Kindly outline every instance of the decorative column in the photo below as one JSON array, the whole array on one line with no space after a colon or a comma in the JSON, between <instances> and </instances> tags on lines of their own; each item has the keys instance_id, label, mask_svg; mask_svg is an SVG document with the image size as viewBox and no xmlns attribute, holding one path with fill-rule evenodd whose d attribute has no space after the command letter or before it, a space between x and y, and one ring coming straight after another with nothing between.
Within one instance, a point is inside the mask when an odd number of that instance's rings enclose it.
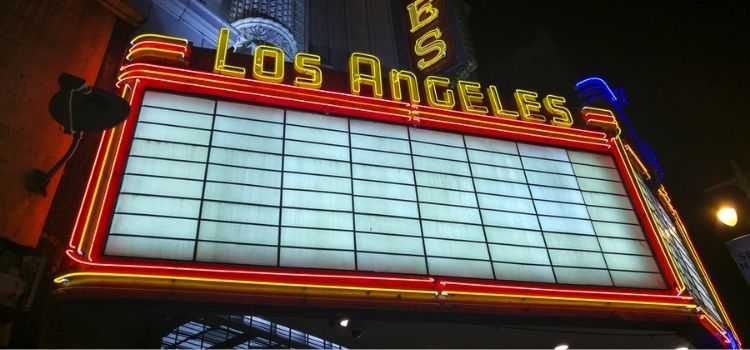
<instances>
[{"instance_id":1,"label":"decorative column","mask_svg":"<svg viewBox=\"0 0 750 350\"><path fill-rule=\"evenodd\" d=\"M266 44L279 47L284 51L286 60L290 61L298 51L305 51L307 46L306 33L306 0L231 0L230 9L230 20L235 28L241 33L234 45L235 52L247 53L252 54L258 45Z\"/></svg>"}]
</instances>

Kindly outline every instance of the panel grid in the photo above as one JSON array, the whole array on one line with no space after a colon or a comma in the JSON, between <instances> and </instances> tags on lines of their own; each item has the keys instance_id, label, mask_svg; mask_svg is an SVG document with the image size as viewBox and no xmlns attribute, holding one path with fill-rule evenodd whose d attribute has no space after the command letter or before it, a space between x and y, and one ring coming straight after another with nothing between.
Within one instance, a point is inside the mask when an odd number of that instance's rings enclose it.
<instances>
[{"instance_id":1,"label":"panel grid","mask_svg":"<svg viewBox=\"0 0 750 350\"><path fill-rule=\"evenodd\" d=\"M105 249L106 255L251 265L332 269L437 275L535 282L648 288L666 288L646 241L611 156L369 121L147 91L142 107Z\"/></svg>"}]
</instances>

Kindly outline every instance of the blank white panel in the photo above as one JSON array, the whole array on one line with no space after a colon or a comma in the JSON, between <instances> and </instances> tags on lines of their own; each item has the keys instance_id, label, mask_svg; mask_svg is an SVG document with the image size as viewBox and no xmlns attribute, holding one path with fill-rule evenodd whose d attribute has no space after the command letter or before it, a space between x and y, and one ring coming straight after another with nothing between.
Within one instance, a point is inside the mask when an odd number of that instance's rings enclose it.
<instances>
[{"instance_id":1,"label":"blank white panel","mask_svg":"<svg viewBox=\"0 0 750 350\"><path fill-rule=\"evenodd\" d=\"M211 142L212 146L217 146L249 151L256 151L281 154L282 150L282 141L279 139L275 139L264 137L226 133L215 131Z\"/></svg>"},{"instance_id":2,"label":"blank white panel","mask_svg":"<svg viewBox=\"0 0 750 350\"><path fill-rule=\"evenodd\" d=\"M584 204L583 198L581 192L576 190L556 188L535 186L529 186L533 198L538 199L555 201L573 203Z\"/></svg>"},{"instance_id":3,"label":"blank white panel","mask_svg":"<svg viewBox=\"0 0 750 350\"><path fill-rule=\"evenodd\" d=\"M295 207L319 209L350 211L352 210L352 200L351 195L304 191L291 190L285 189L282 196L282 206L287 207Z\"/></svg>"},{"instance_id":4,"label":"blank white panel","mask_svg":"<svg viewBox=\"0 0 750 350\"><path fill-rule=\"evenodd\" d=\"M577 204L572 204L534 200L536 210L539 215L547 215L569 217L575 218L588 219L588 215L586 206Z\"/></svg>"},{"instance_id":5,"label":"blank white panel","mask_svg":"<svg viewBox=\"0 0 750 350\"><path fill-rule=\"evenodd\" d=\"M282 109L259 106L244 104L222 101L218 101L216 114L231 116L249 119L253 119L283 123L284 119L284 110Z\"/></svg>"},{"instance_id":6,"label":"blank white panel","mask_svg":"<svg viewBox=\"0 0 750 350\"><path fill-rule=\"evenodd\" d=\"M237 202L251 204L258 204L279 206L280 190L275 189L251 186L219 183L207 182L205 188L204 198L212 200Z\"/></svg>"},{"instance_id":7,"label":"blank white panel","mask_svg":"<svg viewBox=\"0 0 750 350\"><path fill-rule=\"evenodd\" d=\"M463 143L462 136L454 133L450 133L414 128L410 128L410 134L411 140L428 142L433 143L448 145L458 147L464 147Z\"/></svg>"},{"instance_id":8,"label":"blank white panel","mask_svg":"<svg viewBox=\"0 0 750 350\"><path fill-rule=\"evenodd\" d=\"M404 139L408 139L408 134L407 127L403 126L388 124L377 122L354 119L350 119L351 132L368 135L372 135Z\"/></svg>"},{"instance_id":9,"label":"blank white panel","mask_svg":"<svg viewBox=\"0 0 750 350\"><path fill-rule=\"evenodd\" d=\"M583 197L586 204L591 205L598 206L613 207L625 209L631 209L632 207L630 201L628 197L616 195L600 193L588 192L582 192Z\"/></svg>"},{"instance_id":10,"label":"blank white panel","mask_svg":"<svg viewBox=\"0 0 750 350\"><path fill-rule=\"evenodd\" d=\"M596 268L606 268L607 266L601 252L594 252L574 251L566 250L548 249L548 252L553 265L560 266L585 267Z\"/></svg>"},{"instance_id":11,"label":"blank white panel","mask_svg":"<svg viewBox=\"0 0 750 350\"><path fill-rule=\"evenodd\" d=\"M419 220L415 219L411 219L387 217L359 214L355 214L355 227L358 232L375 232L401 234L409 235L420 236L421 232Z\"/></svg>"},{"instance_id":12,"label":"blank white panel","mask_svg":"<svg viewBox=\"0 0 750 350\"><path fill-rule=\"evenodd\" d=\"M418 187L419 198L420 202L431 202L440 204L455 205L470 206L477 207L476 195L474 193L439 189L422 187Z\"/></svg>"},{"instance_id":13,"label":"blank white panel","mask_svg":"<svg viewBox=\"0 0 750 350\"><path fill-rule=\"evenodd\" d=\"M409 200L416 201L416 194L415 187L411 185L405 185L385 183L369 181L355 180L353 181L354 189L353 194L358 195L371 196L395 199Z\"/></svg>"},{"instance_id":14,"label":"blank white panel","mask_svg":"<svg viewBox=\"0 0 750 350\"><path fill-rule=\"evenodd\" d=\"M422 220L422 227L425 237L444 238L460 239L464 240L481 241L485 241L485 239L482 226L478 225L462 224L458 223L438 222L426 220Z\"/></svg>"},{"instance_id":15,"label":"blank white panel","mask_svg":"<svg viewBox=\"0 0 750 350\"><path fill-rule=\"evenodd\" d=\"M568 150L568 156L571 162L576 163L592 165L596 166L609 167L614 168L615 164L611 156L597 153Z\"/></svg>"},{"instance_id":16,"label":"blank white panel","mask_svg":"<svg viewBox=\"0 0 750 350\"><path fill-rule=\"evenodd\" d=\"M567 218L559 218L555 217L539 216L539 220L541 224L542 230L547 231L559 232L574 233L594 235L595 233L593 229L591 221L587 220Z\"/></svg>"},{"instance_id":17,"label":"blank white panel","mask_svg":"<svg viewBox=\"0 0 750 350\"><path fill-rule=\"evenodd\" d=\"M222 241L242 243L248 243L274 245L278 244L278 227L248 224L227 223L202 220L200 226L199 239L204 240Z\"/></svg>"},{"instance_id":18,"label":"blank white panel","mask_svg":"<svg viewBox=\"0 0 750 350\"><path fill-rule=\"evenodd\" d=\"M568 162L568 157L565 149L536 145L526 144L522 143L518 143L518 148L520 155L541 158L563 161Z\"/></svg>"},{"instance_id":19,"label":"blank white panel","mask_svg":"<svg viewBox=\"0 0 750 350\"><path fill-rule=\"evenodd\" d=\"M349 134L345 132L326 130L291 125L287 125L286 128L285 138L289 139L313 142L332 144L344 146L349 146Z\"/></svg>"},{"instance_id":20,"label":"blank white panel","mask_svg":"<svg viewBox=\"0 0 750 350\"><path fill-rule=\"evenodd\" d=\"M214 101L205 99L180 95L169 93L165 93L153 91L147 91L144 95L142 103L144 105L171 108L196 112L212 114L214 110Z\"/></svg>"},{"instance_id":21,"label":"blank white panel","mask_svg":"<svg viewBox=\"0 0 750 350\"><path fill-rule=\"evenodd\" d=\"M622 184L618 182L585 178L578 178L578 183L581 190L584 191L600 192L616 194L623 195L627 195L627 194Z\"/></svg>"},{"instance_id":22,"label":"blank white panel","mask_svg":"<svg viewBox=\"0 0 750 350\"><path fill-rule=\"evenodd\" d=\"M283 124L274 123L228 117L217 116L214 125L214 129L217 130L264 136L281 138L284 134Z\"/></svg>"},{"instance_id":23,"label":"blank white panel","mask_svg":"<svg viewBox=\"0 0 750 350\"><path fill-rule=\"evenodd\" d=\"M305 158L288 156L284 156L284 171L302 172L316 174L326 175L345 176L349 177L351 173L350 168L350 164L347 162L328 160Z\"/></svg>"},{"instance_id":24,"label":"blank white panel","mask_svg":"<svg viewBox=\"0 0 750 350\"><path fill-rule=\"evenodd\" d=\"M198 242L198 246L196 256L197 261L241 264L254 265L270 265L275 266L277 262L277 247L256 246L235 244L208 242Z\"/></svg>"},{"instance_id":25,"label":"blank white panel","mask_svg":"<svg viewBox=\"0 0 750 350\"><path fill-rule=\"evenodd\" d=\"M501 263L493 263L493 264L497 280L507 280L532 282L555 283L554 275L551 267L547 266L536 266Z\"/></svg>"},{"instance_id":26,"label":"blank white panel","mask_svg":"<svg viewBox=\"0 0 750 350\"><path fill-rule=\"evenodd\" d=\"M122 181L121 192L179 197L184 197L200 199L202 194L203 185L202 181L175 179L133 175L125 175Z\"/></svg>"},{"instance_id":27,"label":"blank white panel","mask_svg":"<svg viewBox=\"0 0 750 350\"><path fill-rule=\"evenodd\" d=\"M518 154L515 143L513 142L494 139L477 137L471 136L465 136L466 147L472 149L484 150L489 151L506 153L513 154Z\"/></svg>"},{"instance_id":28,"label":"blank white panel","mask_svg":"<svg viewBox=\"0 0 750 350\"><path fill-rule=\"evenodd\" d=\"M375 150L379 150L409 154L410 152L410 146L408 141L389 138L352 134L351 137L351 146L354 147Z\"/></svg>"},{"instance_id":29,"label":"blank white panel","mask_svg":"<svg viewBox=\"0 0 750 350\"><path fill-rule=\"evenodd\" d=\"M637 225L625 224L611 223L605 222L592 222L597 235L600 236L616 237L638 239L642 240L645 239L643 233L642 229Z\"/></svg>"},{"instance_id":30,"label":"blank white panel","mask_svg":"<svg viewBox=\"0 0 750 350\"><path fill-rule=\"evenodd\" d=\"M389 153L374 151L353 149L351 150L352 156L352 161L356 163L361 163L393 167L405 168L412 169L412 161L409 155Z\"/></svg>"},{"instance_id":31,"label":"blank white panel","mask_svg":"<svg viewBox=\"0 0 750 350\"><path fill-rule=\"evenodd\" d=\"M424 255L424 249L422 239L418 237L409 237L389 235L372 234L357 232L356 235L356 243L358 251L369 251L418 255Z\"/></svg>"},{"instance_id":32,"label":"blank white panel","mask_svg":"<svg viewBox=\"0 0 750 350\"><path fill-rule=\"evenodd\" d=\"M638 220L634 212L631 210L608 208L598 207L593 207L589 206L588 211L592 220L615 222L625 223L638 224Z\"/></svg>"},{"instance_id":33,"label":"blank white panel","mask_svg":"<svg viewBox=\"0 0 750 350\"><path fill-rule=\"evenodd\" d=\"M110 232L113 233L158 237L194 239L196 236L198 220L189 219L182 219L162 217L120 214L115 214L113 217Z\"/></svg>"},{"instance_id":34,"label":"blank white panel","mask_svg":"<svg viewBox=\"0 0 750 350\"><path fill-rule=\"evenodd\" d=\"M349 161L349 148L340 146L325 145L294 141L285 141L285 146L284 153L288 155L293 155L328 159L344 161Z\"/></svg>"},{"instance_id":35,"label":"blank white panel","mask_svg":"<svg viewBox=\"0 0 750 350\"><path fill-rule=\"evenodd\" d=\"M545 241L548 248L574 249L583 250L600 251L599 245L596 237L592 236L565 234L545 232L544 235Z\"/></svg>"},{"instance_id":36,"label":"blank white panel","mask_svg":"<svg viewBox=\"0 0 750 350\"><path fill-rule=\"evenodd\" d=\"M179 126L192 127L196 128L211 129L212 123L212 115L193 113L143 106L138 117L139 122L143 121L168 124Z\"/></svg>"},{"instance_id":37,"label":"blank white panel","mask_svg":"<svg viewBox=\"0 0 750 350\"><path fill-rule=\"evenodd\" d=\"M594 285L611 286L612 282L608 271L602 270L587 269L563 267L553 267L558 283L567 284Z\"/></svg>"},{"instance_id":38,"label":"blank white panel","mask_svg":"<svg viewBox=\"0 0 750 350\"><path fill-rule=\"evenodd\" d=\"M666 289L666 286L660 274L654 273L635 272L617 271L610 271L615 286L622 287L657 289Z\"/></svg>"},{"instance_id":39,"label":"blank white panel","mask_svg":"<svg viewBox=\"0 0 750 350\"><path fill-rule=\"evenodd\" d=\"M526 184L521 184L508 182L479 179L474 179L474 183L477 192L482 192L491 194L512 196L530 198L529 188Z\"/></svg>"},{"instance_id":40,"label":"blank white panel","mask_svg":"<svg viewBox=\"0 0 750 350\"><path fill-rule=\"evenodd\" d=\"M115 211L119 213L130 213L159 215L192 218L197 218L200 208L200 200L185 199L156 197L143 195L138 195L120 194L117 203Z\"/></svg>"},{"instance_id":41,"label":"blank white panel","mask_svg":"<svg viewBox=\"0 0 750 350\"><path fill-rule=\"evenodd\" d=\"M354 200L354 208L357 213L379 214L386 215L410 217L418 217L417 203L406 201L381 199L377 198L355 197Z\"/></svg>"},{"instance_id":42,"label":"blank white panel","mask_svg":"<svg viewBox=\"0 0 750 350\"><path fill-rule=\"evenodd\" d=\"M290 267L318 268L351 270L355 270L354 255L354 251L342 251L320 250L293 248L282 248L280 250L280 265Z\"/></svg>"},{"instance_id":43,"label":"blank white panel","mask_svg":"<svg viewBox=\"0 0 750 350\"><path fill-rule=\"evenodd\" d=\"M173 142L177 142L202 145L208 145L211 135L211 131L179 127L153 124L141 123L136 128L134 137L139 138Z\"/></svg>"},{"instance_id":44,"label":"blank white panel","mask_svg":"<svg viewBox=\"0 0 750 350\"><path fill-rule=\"evenodd\" d=\"M353 219L351 213L346 213L326 211L316 210L292 209L284 208L282 211L282 225L287 226L298 226L314 228L349 230L353 230Z\"/></svg>"},{"instance_id":45,"label":"blank white panel","mask_svg":"<svg viewBox=\"0 0 750 350\"><path fill-rule=\"evenodd\" d=\"M232 182L242 184L265 186L275 187L279 187L281 183L281 173L275 171L257 170L210 164L208 168L207 176L207 180L214 181Z\"/></svg>"},{"instance_id":46,"label":"blank white panel","mask_svg":"<svg viewBox=\"0 0 750 350\"><path fill-rule=\"evenodd\" d=\"M443 258L428 257L428 261L429 271L431 275L442 276L471 277L489 279L493 279L492 268L489 261L478 261Z\"/></svg>"},{"instance_id":47,"label":"blank white panel","mask_svg":"<svg viewBox=\"0 0 750 350\"><path fill-rule=\"evenodd\" d=\"M305 112L293 110L287 110L286 121L288 124L292 124L306 126L344 131L348 131L348 120L345 118L335 117L314 113Z\"/></svg>"},{"instance_id":48,"label":"blank white panel","mask_svg":"<svg viewBox=\"0 0 750 350\"><path fill-rule=\"evenodd\" d=\"M547 265L550 265L550 261L545 249L541 248L524 247L503 245L490 244L489 247L493 262L494 261L499 261L511 263L521 263Z\"/></svg>"},{"instance_id":49,"label":"blank white panel","mask_svg":"<svg viewBox=\"0 0 750 350\"><path fill-rule=\"evenodd\" d=\"M432 204L420 203L419 205L421 216L421 218L454 222L460 222L480 224L481 222L478 209L456 207Z\"/></svg>"},{"instance_id":50,"label":"blank white panel","mask_svg":"<svg viewBox=\"0 0 750 350\"><path fill-rule=\"evenodd\" d=\"M541 233L538 231L522 230L518 229L494 227L485 227L485 230L488 242L495 243L502 243L520 245L530 246L545 247L545 243Z\"/></svg>"},{"instance_id":51,"label":"blank white panel","mask_svg":"<svg viewBox=\"0 0 750 350\"><path fill-rule=\"evenodd\" d=\"M392 255L368 253L357 253L357 264L358 270L397 273L422 274L427 274L424 257L420 257L399 255Z\"/></svg>"},{"instance_id":52,"label":"blank white panel","mask_svg":"<svg viewBox=\"0 0 750 350\"><path fill-rule=\"evenodd\" d=\"M628 239L624 239L604 237L599 237L599 241L602 251L612 253L640 254L643 255L652 255L648 245L645 241Z\"/></svg>"},{"instance_id":53,"label":"blank white panel","mask_svg":"<svg viewBox=\"0 0 750 350\"><path fill-rule=\"evenodd\" d=\"M581 177L586 177L602 179L606 180L619 181L619 175L617 170L610 168L606 168L594 166L578 164L572 164L576 176Z\"/></svg>"},{"instance_id":54,"label":"blank white panel","mask_svg":"<svg viewBox=\"0 0 750 350\"><path fill-rule=\"evenodd\" d=\"M418 156L414 156L413 159L415 169L429 171L446 173L465 176L469 176L471 175L468 164L469 163L463 162L422 157Z\"/></svg>"},{"instance_id":55,"label":"blank white panel","mask_svg":"<svg viewBox=\"0 0 750 350\"><path fill-rule=\"evenodd\" d=\"M474 187L472 183L472 179L470 177L466 177L443 174L429 173L417 171L413 174L415 174L418 185L451 189L474 192Z\"/></svg>"},{"instance_id":56,"label":"blank white panel","mask_svg":"<svg viewBox=\"0 0 750 350\"><path fill-rule=\"evenodd\" d=\"M486 244L477 242L469 242L434 239L428 238L424 240L426 252L428 256L436 256L462 258L489 260Z\"/></svg>"},{"instance_id":57,"label":"blank white panel","mask_svg":"<svg viewBox=\"0 0 750 350\"><path fill-rule=\"evenodd\" d=\"M183 160L205 162L207 158L208 151L208 147L178 144L166 142L145 140L134 139L131 146L130 155L136 155L154 157L167 158L177 160Z\"/></svg>"},{"instance_id":58,"label":"blank white panel","mask_svg":"<svg viewBox=\"0 0 750 350\"><path fill-rule=\"evenodd\" d=\"M461 148L446 146L417 142L412 142L412 152L414 155L418 155L441 158L462 161L466 161L466 152L464 148Z\"/></svg>"},{"instance_id":59,"label":"blank white panel","mask_svg":"<svg viewBox=\"0 0 750 350\"><path fill-rule=\"evenodd\" d=\"M278 225L279 219L279 209L277 208L242 204L224 203L209 201L203 201L202 218L207 219L230 221L245 223L254 223Z\"/></svg>"},{"instance_id":60,"label":"blank white panel","mask_svg":"<svg viewBox=\"0 0 750 350\"><path fill-rule=\"evenodd\" d=\"M521 169L521 161L519 157L515 155L511 155L489 152L469 149L468 152L469 160L474 163L480 163L503 167L514 168Z\"/></svg>"},{"instance_id":61,"label":"blank white panel","mask_svg":"<svg viewBox=\"0 0 750 350\"><path fill-rule=\"evenodd\" d=\"M281 170L281 163L282 157L279 155L273 155L260 153L226 149L215 147L211 149L210 156L210 162L227 165L233 165L266 169L273 170Z\"/></svg>"},{"instance_id":62,"label":"blank white panel","mask_svg":"<svg viewBox=\"0 0 750 350\"><path fill-rule=\"evenodd\" d=\"M529 170L561 174L574 175L573 170L570 163L566 162L551 160L534 158L522 157L522 162L525 170Z\"/></svg>"},{"instance_id":63,"label":"blank white panel","mask_svg":"<svg viewBox=\"0 0 750 350\"><path fill-rule=\"evenodd\" d=\"M572 189L578 189L578 184L574 176L550 173L546 173L533 171L526 171L526 176L528 183L532 184L556 187L560 187Z\"/></svg>"},{"instance_id":64,"label":"blank white panel","mask_svg":"<svg viewBox=\"0 0 750 350\"><path fill-rule=\"evenodd\" d=\"M352 166L353 178L365 179L367 180L382 181L395 182L409 184L414 184L414 173L410 170L387 168L374 166L353 164Z\"/></svg>"},{"instance_id":65,"label":"blank white panel","mask_svg":"<svg viewBox=\"0 0 750 350\"><path fill-rule=\"evenodd\" d=\"M354 234L349 231L337 231L281 227L281 245L286 246L316 248L347 249L354 250Z\"/></svg>"},{"instance_id":66,"label":"blank white panel","mask_svg":"<svg viewBox=\"0 0 750 350\"><path fill-rule=\"evenodd\" d=\"M135 157L130 157L127 162L126 173L174 177L203 180L205 173L205 164L191 163L187 162L166 160Z\"/></svg>"},{"instance_id":67,"label":"blank white panel","mask_svg":"<svg viewBox=\"0 0 750 350\"><path fill-rule=\"evenodd\" d=\"M481 208L486 209L491 209L526 213L533 214L535 213L534 203L529 199L525 199L512 197L497 196L484 194L477 194L479 202Z\"/></svg>"},{"instance_id":68,"label":"blank white panel","mask_svg":"<svg viewBox=\"0 0 750 350\"><path fill-rule=\"evenodd\" d=\"M351 193L351 180L348 178L343 178L324 176L301 174L285 173L283 178L284 182L284 188L304 189L311 190L345 193Z\"/></svg>"},{"instance_id":69,"label":"blank white panel","mask_svg":"<svg viewBox=\"0 0 750 350\"><path fill-rule=\"evenodd\" d=\"M186 240L179 240L154 238L108 235L105 251L105 255L136 257L155 258L173 260L192 260L195 241Z\"/></svg>"},{"instance_id":70,"label":"blank white panel","mask_svg":"<svg viewBox=\"0 0 750 350\"><path fill-rule=\"evenodd\" d=\"M526 178L523 171L519 169L508 168L491 166L479 164L471 163L471 167L472 175L476 178L486 178L495 180L499 180L526 183Z\"/></svg>"},{"instance_id":71,"label":"blank white panel","mask_svg":"<svg viewBox=\"0 0 750 350\"><path fill-rule=\"evenodd\" d=\"M607 264L610 269L635 271L646 272L659 272L659 268L651 255L647 257L643 256L627 255L606 253L604 254Z\"/></svg>"},{"instance_id":72,"label":"blank white panel","mask_svg":"<svg viewBox=\"0 0 750 350\"><path fill-rule=\"evenodd\" d=\"M534 215L516 213L487 210L482 210L482 218L485 225L490 225L508 227L526 229L535 230L539 230L539 224L536 216Z\"/></svg>"}]
</instances>

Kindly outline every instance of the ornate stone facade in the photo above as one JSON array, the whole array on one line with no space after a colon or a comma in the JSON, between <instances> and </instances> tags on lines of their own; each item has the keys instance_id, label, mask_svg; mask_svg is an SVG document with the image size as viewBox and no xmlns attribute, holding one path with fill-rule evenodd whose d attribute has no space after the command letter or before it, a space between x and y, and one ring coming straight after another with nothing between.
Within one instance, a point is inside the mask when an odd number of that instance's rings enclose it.
<instances>
[{"instance_id":1,"label":"ornate stone facade","mask_svg":"<svg viewBox=\"0 0 750 350\"><path fill-rule=\"evenodd\" d=\"M306 50L307 43L306 26L306 0L232 0L230 6L230 19L234 28L240 32L240 36L234 44L235 52L252 53L258 45L267 44L279 47L284 51L286 60L290 60L297 52Z\"/></svg>"}]
</instances>

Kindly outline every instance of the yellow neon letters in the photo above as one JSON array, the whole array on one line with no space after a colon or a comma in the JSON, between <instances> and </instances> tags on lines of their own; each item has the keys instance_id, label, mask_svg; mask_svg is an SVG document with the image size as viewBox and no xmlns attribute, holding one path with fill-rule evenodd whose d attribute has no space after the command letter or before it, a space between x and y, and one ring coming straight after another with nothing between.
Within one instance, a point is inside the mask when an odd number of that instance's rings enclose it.
<instances>
[{"instance_id":1,"label":"yellow neon letters","mask_svg":"<svg viewBox=\"0 0 750 350\"><path fill-rule=\"evenodd\" d=\"M564 97L552 95L548 95L543 99L543 103L546 111L553 115L551 122L554 125L568 127L572 126L573 122L571 112L563 105L566 101Z\"/></svg>"},{"instance_id":2,"label":"yellow neon letters","mask_svg":"<svg viewBox=\"0 0 750 350\"><path fill-rule=\"evenodd\" d=\"M349 63L350 83L350 89L352 94L356 95L360 95L361 85L367 85L371 86L374 98L383 98L383 90L380 61L376 56L357 52L354 52L350 57ZM370 69L370 74L360 72L360 64L368 65Z\"/></svg>"},{"instance_id":3,"label":"yellow neon letters","mask_svg":"<svg viewBox=\"0 0 750 350\"><path fill-rule=\"evenodd\" d=\"M457 84L460 103L462 111L466 112L484 114L488 114L488 108L481 105L484 96L480 90L481 87L479 83L459 80Z\"/></svg>"},{"instance_id":4,"label":"yellow neon letters","mask_svg":"<svg viewBox=\"0 0 750 350\"><path fill-rule=\"evenodd\" d=\"M409 99L412 104L418 104L420 101L419 89L416 75L409 71L392 69L389 75L390 79L391 95L392 100L397 101L402 101L401 81L405 81L408 88L409 95Z\"/></svg>"},{"instance_id":5,"label":"yellow neon letters","mask_svg":"<svg viewBox=\"0 0 750 350\"><path fill-rule=\"evenodd\" d=\"M448 78L433 76L429 76L424 80L426 96L426 100L429 106L439 108L452 109L455 105L455 100L453 91L449 88L450 81ZM438 94L437 87L442 87L446 88L443 94L442 99Z\"/></svg>"},{"instance_id":6,"label":"yellow neon letters","mask_svg":"<svg viewBox=\"0 0 750 350\"><path fill-rule=\"evenodd\" d=\"M437 18L439 13L438 9L433 7L431 1L433 0L416 0L408 5L407 8L409 15L411 27L409 32L413 33L425 26Z\"/></svg>"},{"instance_id":7,"label":"yellow neon letters","mask_svg":"<svg viewBox=\"0 0 750 350\"><path fill-rule=\"evenodd\" d=\"M543 115L537 113L541 111L541 104L536 100L538 96L536 92L518 89L517 89L514 94L520 116L522 120L545 123L546 119Z\"/></svg>"},{"instance_id":8,"label":"yellow neon letters","mask_svg":"<svg viewBox=\"0 0 750 350\"><path fill-rule=\"evenodd\" d=\"M243 78L245 75L245 68L241 67L226 65L226 58L229 41L229 28L222 28L220 31L217 43L217 47L213 72L219 74Z\"/></svg>"},{"instance_id":9,"label":"yellow neon letters","mask_svg":"<svg viewBox=\"0 0 750 350\"><path fill-rule=\"evenodd\" d=\"M487 93L492 111L493 116L514 119L518 119L519 113L515 111L509 110L504 110L502 105L498 91L496 86L490 85L487 90Z\"/></svg>"},{"instance_id":10,"label":"yellow neon letters","mask_svg":"<svg viewBox=\"0 0 750 350\"><path fill-rule=\"evenodd\" d=\"M255 50L253 62L252 74L255 79L262 81L276 83L282 82L284 78L284 52L279 48L274 46L264 45L258 45ZM268 70L265 68L267 59L272 60L272 69Z\"/></svg>"},{"instance_id":11,"label":"yellow neon letters","mask_svg":"<svg viewBox=\"0 0 750 350\"><path fill-rule=\"evenodd\" d=\"M297 76L294 80L293 85L308 88L317 89L321 88L323 80L322 73L320 66L321 60L320 56L306 53L297 53L294 59L294 65L295 71L299 74L306 75L306 77Z\"/></svg>"},{"instance_id":12,"label":"yellow neon letters","mask_svg":"<svg viewBox=\"0 0 750 350\"><path fill-rule=\"evenodd\" d=\"M446 56L447 45L444 40L440 40L442 33L439 28L434 28L424 34L416 40L414 49L415 53L418 57L421 57L417 63L418 69L423 70L433 65ZM432 57L428 59L424 57L432 53ZM432 38L429 43L425 43L431 38Z\"/></svg>"}]
</instances>

